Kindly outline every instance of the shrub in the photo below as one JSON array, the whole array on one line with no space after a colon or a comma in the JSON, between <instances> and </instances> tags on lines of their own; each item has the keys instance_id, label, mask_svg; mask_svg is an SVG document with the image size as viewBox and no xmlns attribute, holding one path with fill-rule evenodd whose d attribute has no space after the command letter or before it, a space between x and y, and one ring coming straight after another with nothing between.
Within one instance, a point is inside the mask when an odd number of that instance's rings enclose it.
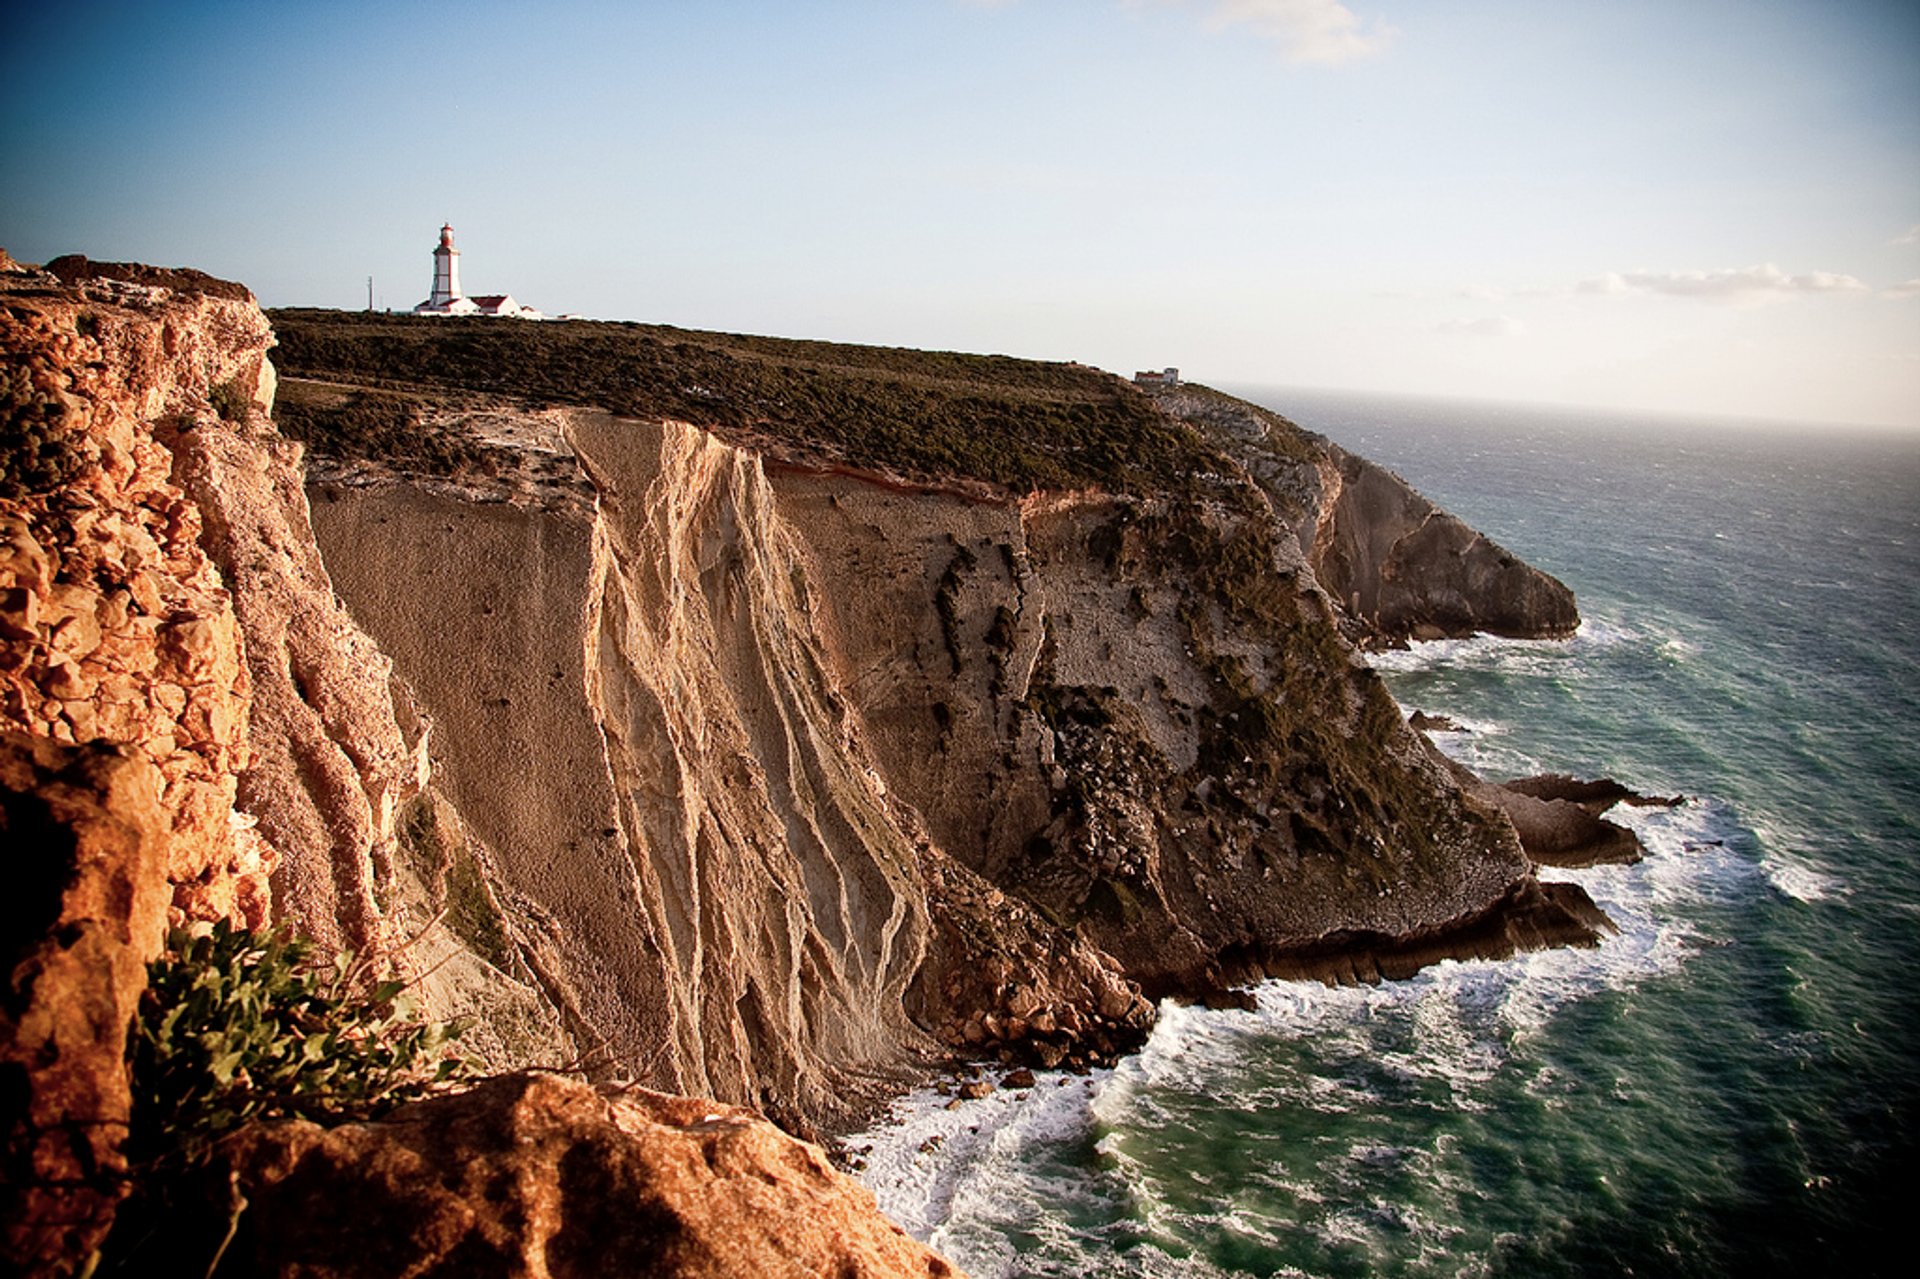
<instances>
[{"instance_id":1,"label":"shrub","mask_svg":"<svg viewBox=\"0 0 1920 1279\"><path fill-rule=\"evenodd\" d=\"M324 1124L369 1118L464 1072L467 1063L445 1051L460 1030L419 1020L404 982L372 979L368 965L349 954L325 956L279 929L258 934L222 922L203 935L172 932L166 955L152 964L131 1043L133 1111L128 1154L143 1163L191 1156L219 1135L252 1120L301 1116Z\"/></svg>"},{"instance_id":2,"label":"shrub","mask_svg":"<svg viewBox=\"0 0 1920 1279\"><path fill-rule=\"evenodd\" d=\"M46 369L46 360L37 354L0 365L0 500L23 501L37 494L49 494L65 486L84 465L86 458L74 445L74 434L69 428L71 414L61 394L36 386L36 374Z\"/></svg>"}]
</instances>

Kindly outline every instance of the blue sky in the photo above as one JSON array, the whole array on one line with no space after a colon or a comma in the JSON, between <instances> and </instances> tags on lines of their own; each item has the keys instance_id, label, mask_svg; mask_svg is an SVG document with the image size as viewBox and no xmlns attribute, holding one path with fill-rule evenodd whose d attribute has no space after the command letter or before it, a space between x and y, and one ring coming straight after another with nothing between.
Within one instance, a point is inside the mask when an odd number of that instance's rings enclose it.
<instances>
[{"instance_id":1,"label":"blue sky","mask_svg":"<svg viewBox=\"0 0 1920 1279\"><path fill-rule=\"evenodd\" d=\"M893 0L870 3L473 4L95 4L16 7L0 58L0 246L31 262L66 252L198 267L248 283L267 305L363 306L370 274L382 305L406 308L426 295L437 226L455 225L469 292L508 291L543 310L743 331L1082 360L1121 371L1173 363L1207 382L1308 385L1920 428L1920 4L1463 0Z\"/></svg>"}]
</instances>

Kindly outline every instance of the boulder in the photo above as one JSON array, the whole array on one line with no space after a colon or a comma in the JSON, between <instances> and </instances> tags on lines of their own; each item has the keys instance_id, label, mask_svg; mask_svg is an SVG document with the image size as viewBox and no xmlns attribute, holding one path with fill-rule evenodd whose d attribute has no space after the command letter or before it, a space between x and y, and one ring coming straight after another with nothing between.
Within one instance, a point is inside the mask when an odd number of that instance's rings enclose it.
<instances>
[{"instance_id":1,"label":"boulder","mask_svg":"<svg viewBox=\"0 0 1920 1279\"><path fill-rule=\"evenodd\" d=\"M494 1078L465 1093L413 1103L380 1121L325 1128L299 1120L249 1126L220 1143L203 1178L180 1190L144 1250L156 1260L201 1270L218 1254L220 1275L371 1279L414 1275L635 1276L955 1276L960 1272L877 1213L871 1193L832 1168L820 1148L791 1138L754 1113L707 1100L632 1089L597 1088L556 1074L528 1073Z\"/></svg>"}]
</instances>

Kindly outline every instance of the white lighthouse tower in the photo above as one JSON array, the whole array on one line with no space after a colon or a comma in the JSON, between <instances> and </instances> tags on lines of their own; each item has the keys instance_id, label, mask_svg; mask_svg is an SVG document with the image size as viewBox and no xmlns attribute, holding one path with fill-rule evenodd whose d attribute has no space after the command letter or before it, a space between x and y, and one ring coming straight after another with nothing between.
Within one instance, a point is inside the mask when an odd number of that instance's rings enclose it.
<instances>
[{"instance_id":1,"label":"white lighthouse tower","mask_svg":"<svg viewBox=\"0 0 1920 1279\"><path fill-rule=\"evenodd\" d=\"M443 223L437 247L433 250L434 272L432 291L429 299L413 308L416 314L458 315L474 313L479 309L474 302L462 294L459 281L459 251L454 247L452 226Z\"/></svg>"}]
</instances>

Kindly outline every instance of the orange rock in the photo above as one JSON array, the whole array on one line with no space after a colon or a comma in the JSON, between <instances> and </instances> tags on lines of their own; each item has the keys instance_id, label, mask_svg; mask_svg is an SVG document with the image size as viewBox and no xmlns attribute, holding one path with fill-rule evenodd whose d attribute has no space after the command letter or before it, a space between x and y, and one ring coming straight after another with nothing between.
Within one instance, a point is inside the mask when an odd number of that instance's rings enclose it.
<instances>
[{"instance_id":1,"label":"orange rock","mask_svg":"<svg viewBox=\"0 0 1920 1279\"><path fill-rule=\"evenodd\" d=\"M0 838L11 854L7 990L13 993L0 1009L0 1073L9 1081L2 1111L6 1142L0 1160L0 1271L60 1276L75 1273L104 1236L114 1205L124 1193L126 1163L120 1148L131 1101L124 1065L127 1028L145 981L145 965L159 953L164 925L167 818L156 802L157 780L150 764L133 754L103 745L62 747L18 733L0 734Z\"/></svg>"},{"instance_id":2,"label":"orange rock","mask_svg":"<svg viewBox=\"0 0 1920 1279\"><path fill-rule=\"evenodd\" d=\"M249 1275L368 1279L432 1273L545 1275L557 1279L630 1274L675 1279L786 1275L957 1277L959 1271L880 1215L869 1191L831 1167L821 1149L792 1138L753 1113L707 1100L635 1090L613 1092L549 1074L495 1078L464 1094L415 1103L378 1122L324 1129L304 1121L255 1125L218 1146L199 1212L175 1211L148 1246L156 1260L212 1257L236 1201L246 1205L223 1265Z\"/></svg>"}]
</instances>

